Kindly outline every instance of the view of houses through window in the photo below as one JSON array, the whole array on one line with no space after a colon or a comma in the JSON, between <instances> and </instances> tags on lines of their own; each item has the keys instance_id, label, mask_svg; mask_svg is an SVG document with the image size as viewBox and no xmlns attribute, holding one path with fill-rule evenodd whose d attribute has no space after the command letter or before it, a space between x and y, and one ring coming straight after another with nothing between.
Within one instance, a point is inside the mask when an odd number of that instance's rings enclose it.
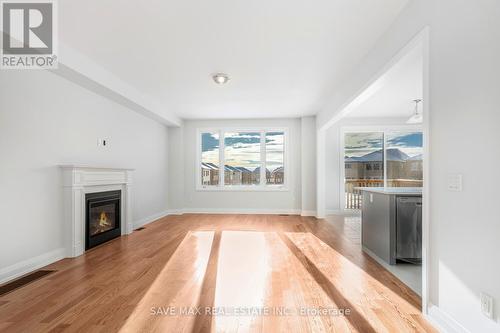
<instances>
[{"instance_id":1,"label":"view of houses through window","mask_svg":"<svg viewBox=\"0 0 500 333\"><path fill-rule=\"evenodd\" d=\"M423 163L422 159L423 153L423 137L421 132L399 132L395 133L389 133L386 135L387 167L387 187L423 187Z\"/></svg>"},{"instance_id":2,"label":"view of houses through window","mask_svg":"<svg viewBox=\"0 0 500 333\"><path fill-rule=\"evenodd\" d=\"M284 184L284 139L285 137L283 132L267 132L265 141L266 157L266 184Z\"/></svg>"},{"instance_id":3,"label":"view of houses through window","mask_svg":"<svg viewBox=\"0 0 500 333\"><path fill-rule=\"evenodd\" d=\"M361 193L356 187L421 187L423 183L423 163L422 159L423 149L423 137L422 132L371 132L346 133L344 137L345 193L345 209L359 209L361 204Z\"/></svg>"},{"instance_id":4,"label":"view of houses through window","mask_svg":"<svg viewBox=\"0 0 500 333\"><path fill-rule=\"evenodd\" d=\"M202 153L201 157L202 165L202 185L217 185L219 182L219 133L202 133Z\"/></svg>"},{"instance_id":5,"label":"view of houses through window","mask_svg":"<svg viewBox=\"0 0 500 333\"><path fill-rule=\"evenodd\" d=\"M201 132L201 186L220 186L222 177L224 186L245 185L283 185L285 181L284 176L284 163L285 133L281 131L220 131L215 132ZM223 177L220 173L221 165L224 165Z\"/></svg>"}]
</instances>

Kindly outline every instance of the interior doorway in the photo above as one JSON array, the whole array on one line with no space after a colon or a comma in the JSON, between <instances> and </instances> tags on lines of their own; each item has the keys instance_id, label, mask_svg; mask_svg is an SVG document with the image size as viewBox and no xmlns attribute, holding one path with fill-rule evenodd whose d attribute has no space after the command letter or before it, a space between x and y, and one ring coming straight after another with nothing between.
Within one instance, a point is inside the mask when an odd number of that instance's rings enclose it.
<instances>
[{"instance_id":1,"label":"interior doorway","mask_svg":"<svg viewBox=\"0 0 500 333\"><path fill-rule=\"evenodd\" d=\"M422 200L421 219L421 264L418 276L423 313L427 313L428 285L428 263L427 259L429 235L429 207L430 203L429 182L429 154L428 63L428 31L426 28L403 49L356 95L323 126L318 131L317 141L318 151L318 216L321 217L330 212L338 212L344 214L349 211L358 211L364 202L360 187L389 187L398 188L417 187L420 191ZM327 183L336 172L338 177L335 181L336 194L331 192ZM337 135L333 150L329 142L332 130ZM415 118L420 118L417 124L411 121L416 109L420 114ZM356 136L361 145L348 145ZM332 153L339 157L330 158ZM331 203L338 205L331 209ZM418 108L414 107L417 99ZM399 77L399 81L392 79ZM412 83L416 89L411 88Z\"/></svg>"}]
</instances>

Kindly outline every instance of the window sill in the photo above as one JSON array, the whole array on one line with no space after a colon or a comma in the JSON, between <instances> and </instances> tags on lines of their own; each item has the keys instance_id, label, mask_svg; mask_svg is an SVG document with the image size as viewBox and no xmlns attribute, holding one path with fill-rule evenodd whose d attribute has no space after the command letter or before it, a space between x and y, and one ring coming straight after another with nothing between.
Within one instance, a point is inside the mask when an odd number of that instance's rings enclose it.
<instances>
[{"instance_id":1,"label":"window sill","mask_svg":"<svg viewBox=\"0 0 500 333\"><path fill-rule=\"evenodd\" d=\"M212 186L200 187L200 186L195 189L198 191L205 192L203 191L212 192L285 192L289 191L288 187L284 186L223 186L225 187L219 186Z\"/></svg>"}]
</instances>

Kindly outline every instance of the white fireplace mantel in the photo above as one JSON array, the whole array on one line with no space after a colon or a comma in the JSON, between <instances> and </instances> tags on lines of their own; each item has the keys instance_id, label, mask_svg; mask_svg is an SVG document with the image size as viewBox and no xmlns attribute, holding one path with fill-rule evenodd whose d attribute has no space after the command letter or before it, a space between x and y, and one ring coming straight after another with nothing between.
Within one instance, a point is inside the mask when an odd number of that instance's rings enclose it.
<instances>
[{"instance_id":1,"label":"white fireplace mantel","mask_svg":"<svg viewBox=\"0 0 500 333\"><path fill-rule=\"evenodd\" d=\"M116 168L98 167L78 165L61 165L63 176L64 197L65 245L67 252L67 257L76 257L82 255L85 251L85 194L90 193L108 191L121 190L121 235L131 234L132 230L132 177L133 169L123 168Z\"/></svg>"}]
</instances>

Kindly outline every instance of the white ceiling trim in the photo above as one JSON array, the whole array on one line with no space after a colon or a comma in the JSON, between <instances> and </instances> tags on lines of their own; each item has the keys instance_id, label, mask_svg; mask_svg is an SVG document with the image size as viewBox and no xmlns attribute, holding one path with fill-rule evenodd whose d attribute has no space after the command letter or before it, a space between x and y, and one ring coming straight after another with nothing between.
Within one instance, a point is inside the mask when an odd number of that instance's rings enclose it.
<instances>
[{"instance_id":1,"label":"white ceiling trim","mask_svg":"<svg viewBox=\"0 0 500 333\"><path fill-rule=\"evenodd\" d=\"M145 116L160 122L168 126L181 126L182 120L172 112L163 107L158 103L123 81L81 53L64 44L59 43L58 66L60 68L50 71L92 91L106 98L110 99L135 111Z\"/></svg>"},{"instance_id":2,"label":"white ceiling trim","mask_svg":"<svg viewBox=\"0 0 500 333\"><path fill-rule=\"evenodd\" d=\"M380 82L386 77L388 71L410 52L416 48L423 45L427 33L427 28L425 28L414 37L401 49L396 51L396 54L386 63L381 63L381 68L374 70L372 69L368 70L362 67L358 67L350 76L348 80L336 91L324 109L317 114L317 126L318 130L326 130L346 116L353 110L352 105L360 105L376 92L381 87L375 83ZM369 58L376 49L372 49L365 60Z\"/></svg>"}]
</instances>

